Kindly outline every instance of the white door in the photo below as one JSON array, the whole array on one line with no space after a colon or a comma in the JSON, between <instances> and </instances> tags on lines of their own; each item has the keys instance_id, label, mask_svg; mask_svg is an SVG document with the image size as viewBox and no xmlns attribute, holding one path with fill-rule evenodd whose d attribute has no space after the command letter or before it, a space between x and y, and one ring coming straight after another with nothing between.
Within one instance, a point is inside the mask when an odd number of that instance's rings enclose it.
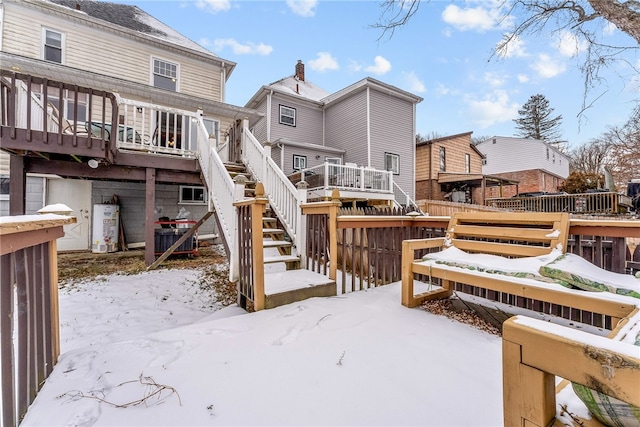
<instances>
[{"instance_id":1,"label":"white door","mask_svg":"<svg viewBox=\"0 0 640 427\"><path fill-rule=\"evenodd\" d=\"M57 245L58 251L84 250L88 250L90 239L89 230L91 222L91 182L82 180L58 179L49 179L47 185L46 205L61 203L64 204L74 211L70 214L76 218L77 223L64 226L65 236L57 240Z\"/></svg>"}]
</instances>

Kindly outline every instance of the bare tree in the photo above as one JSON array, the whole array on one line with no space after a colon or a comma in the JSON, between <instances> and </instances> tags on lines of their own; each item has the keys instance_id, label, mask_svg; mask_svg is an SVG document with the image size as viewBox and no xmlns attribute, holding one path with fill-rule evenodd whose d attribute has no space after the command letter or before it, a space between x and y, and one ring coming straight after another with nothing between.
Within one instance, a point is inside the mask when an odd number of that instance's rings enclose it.
<instances>
[{"instance_id":1,"label":"bare tree","mask_svg":"<svg viewBox=\"0 0 640 427\"><path fill-rule=\"evenodd\" d=\"M584 58L580 63L580 68L584 78L584 94L582 106L583 111L591 106L587 101L588 94L603 82L599 74L601 69L609 67L619 61L625 62L634 72L638 72L637 65L627 62L622 54L628 50L639 49L640 37L640 0L503 0L498 7L505 12L501 15L504 23L508 18L513 21L512 27L497 44L490 59L503 56L513 44L526 36L533 36L539 34L545 29L554 32L567 31L573 34L577 40L585 41L587 46ZM379 21L371 26L382 30L381 39L385 35L392 37L396 29L405 25L418 11L421 2L430 0L384 0L381 4L382 12ZM633 39L629 44L617 46L608 44L603 41L604 28L609 22Z\"/></svg>"},{"instance_id":2,"label":"bare tree","mask_svg":"<svg viewBox=\"0 0 640 427\"><path fill-rule=\"evenodd\" d=\"M594 139L585 144L579 146L570 152L570 170L573 172L584 172L590 174L603 174L606 166L610 163L610 156L612 149L611 141L604 139Z\"/></svg>"},{"instance_id":3,"label":"bare tree","mask_svg":"<svg viewBox=\"0 0 640 427\"><path fill-rule=\"evenodd\" d=\"M613 148L611 151L611 168L614 176L617 183L624 185L630 180L636 178L640 178L640 103L634 109L628 120L623 125L611 127L603 136Z\"/></svg>"}]
</instances>

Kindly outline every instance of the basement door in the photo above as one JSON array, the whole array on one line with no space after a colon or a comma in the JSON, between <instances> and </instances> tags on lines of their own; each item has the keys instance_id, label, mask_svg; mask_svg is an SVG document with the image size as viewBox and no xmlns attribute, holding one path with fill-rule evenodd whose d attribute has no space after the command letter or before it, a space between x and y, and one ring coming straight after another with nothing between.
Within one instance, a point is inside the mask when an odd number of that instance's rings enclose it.
<instances>
[{"instance_id":1,"label":"basement door","mask_svg":"<svg viewBox=\"0 0 640 427\"><path fill-rule=\"evenodd\" d=\"M57 240L57 251L88 250L90 241L89 231L91 222L91 181L64 179L49 179L47 183L46 203L47 205L60 203L64 204L74 211L70 214L76 217L77 222L73 224L64 225L65 236Z\"/></svg>"}]
</instances>

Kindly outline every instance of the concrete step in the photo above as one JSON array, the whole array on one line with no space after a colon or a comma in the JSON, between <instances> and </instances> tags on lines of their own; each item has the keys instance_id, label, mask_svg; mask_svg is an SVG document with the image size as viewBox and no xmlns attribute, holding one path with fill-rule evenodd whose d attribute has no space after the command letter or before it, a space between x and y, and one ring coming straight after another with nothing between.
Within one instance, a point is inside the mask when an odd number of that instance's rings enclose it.
<instances>
[{"instance_id":1,"label":"concrete step","mask_svg":"<svg viewBox=\"0 0 640 427\"><path fill-rule=\"evenodd\" d=\"M307 270L288 270L286 271L267 273L265 275L265 308L269 309L315 297L329 297L337 295L336 283L324 275Z\"/></svg>"}]
</instances>

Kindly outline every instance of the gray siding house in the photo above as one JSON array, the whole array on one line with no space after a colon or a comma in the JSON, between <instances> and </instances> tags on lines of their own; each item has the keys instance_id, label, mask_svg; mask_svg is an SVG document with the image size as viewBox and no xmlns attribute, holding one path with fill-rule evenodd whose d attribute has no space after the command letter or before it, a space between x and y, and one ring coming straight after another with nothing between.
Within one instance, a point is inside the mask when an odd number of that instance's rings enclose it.
<instances>
[{"instance_id":1,"label":"gray siding house","mask_svg":"<svg viewBox=\"0 0 640 427\"><path fill-rule=\"evenodd\" d=\"M287 175L293 174L300 170L315 167L324 163L351 165L385 171L393 170L393 181L413 199L415 192L415 108L422 98L372 78L365 78L335 93L329 93L305 79L304 63L298 61L293 75L260 88L245 106L266 113L253 127L253 133L261 143L271 142L272 146L272 157Z\"/></svg>"}]
</instances>

